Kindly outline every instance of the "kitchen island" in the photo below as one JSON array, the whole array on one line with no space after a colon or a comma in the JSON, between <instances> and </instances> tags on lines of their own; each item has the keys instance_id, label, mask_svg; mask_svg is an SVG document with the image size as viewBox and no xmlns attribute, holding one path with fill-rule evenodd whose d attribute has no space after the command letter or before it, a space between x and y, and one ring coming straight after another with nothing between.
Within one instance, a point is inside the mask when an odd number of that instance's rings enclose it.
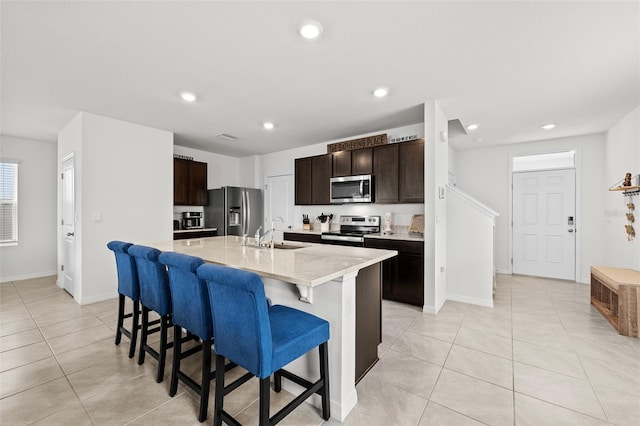
<instances>
[{"instance_id":1,"label":"kitchen island","mask_svg":"<svg viewBox=\"0 0 640 426\"><path fill-rule=\"evenodd\" d=\"M231 236L147 243L143 244L165 251L171 251L199 257L208 262L255 272L262 277L267 295L273 303L290 306L318 316L330 322L329 361L329 373L331 400L331 416L342 422L358 401L355 386L356 378L356 320L357 300L368 298L379 302L376 308L358 306L359 312L375 317L380 315L380 262L395 256L397 251L289 242L276 248L258 248L251 244L254 239L248 239L250 245L242 246L241 237ZM311 379L319 376L317 355L316 351L312 351L288 366L292 372ZM283 381L284 387L297 395L301 389L289 381ZM315 394L311 402L319 408L321 399ZM376 350L379 339L368 346ZM368 279L356 282L358 275ZM369 283L372 291L367 291ZM363 332L368 327L364 323Z\"/></svg>"}]
</instances>

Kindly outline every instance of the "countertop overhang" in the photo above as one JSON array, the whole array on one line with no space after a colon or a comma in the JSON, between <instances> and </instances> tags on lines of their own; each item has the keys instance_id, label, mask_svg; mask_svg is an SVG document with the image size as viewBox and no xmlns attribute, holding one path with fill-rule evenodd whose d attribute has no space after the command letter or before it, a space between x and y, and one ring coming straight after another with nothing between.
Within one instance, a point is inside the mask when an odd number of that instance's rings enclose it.
<instances>
[{"instance_id":1,"label":"countertop overhang","mask_svg":"<svg viewBox=\"0 0 640 426\"><path fill-rule=\"evenodd\" d=\"M142 244L164 251L171 251L199 257L208 262L232 267L254 272L261 276L291 283L301 286L314 287L393 257L397 255L397 250L388 250L309 243L293 243L302 247L294 249L258 248L252 245L254 239L248 238L249 245L245 246L241 245L241 236L220 236L214 237L147 243Z\"/></svg>"}]
</instances>

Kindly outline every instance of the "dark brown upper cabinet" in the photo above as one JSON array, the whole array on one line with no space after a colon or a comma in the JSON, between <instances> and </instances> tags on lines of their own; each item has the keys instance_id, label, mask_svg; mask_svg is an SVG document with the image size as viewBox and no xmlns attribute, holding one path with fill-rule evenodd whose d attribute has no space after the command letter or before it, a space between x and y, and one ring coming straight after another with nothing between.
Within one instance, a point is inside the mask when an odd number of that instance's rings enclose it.
<instances>
[{"instance_id":1,"label":"dark brown upper cabinet","mask_svg":"<svg viewBox=\"0 0 640 426\"><path fill-rule=\"evenodd\" d=\"M376 194L375 199L376 203L398 203L398 144L389 144L377 146L373 148L373 167L375 192Z\"/></svg>"},{"instance_id":2,"label":"dark brown upper cabinet","mask_svg":"<svg viewBox=\"0 0 640 426\"><path fill-rule=\"evenodd\" d=\"M400 143L398 145L399 163L399 188L398 203L424 203L424 140L421 139L413 141Z\"/></svg>"},{"instance_id":3,"label":"dark brown upper cabinet","mask_svg":"<svg viewBox=\"0 0 640 426\"><path fill-rule=\"evenodd\" d=\"M352 173L352 151L340 151L332 154L332 177L337 177L350 176Z\"/></svg>"},{"instance_id":4,"label":"dark brown upper cabinet","mask_svg":"<svg viewBox=\"0 0 640 426\"><path fill-rule=\"evenodd\" d=\"M295 205L326 205L330 204L330 181L332 170L332 158L331 154L327 154L318 156L295 159Z\"/></svg>"},{"instance_id":5,"label":"dark brown upper cabinet","mask_svg":"<svg viewBox=\"0 0 640 426\"><path fill-rule=\"evenodd\" d=\"M178 158L174 158L174 205L208 205L207 180L207 163L199 162Z\"/></svg>"},{"instance_id":6,"label":"dark brown upper cabinet","mask_svg":"<svg viewBox=\"0 0 640 426\"><path fill-rule=\"evenodd\" d=\"M352 175L367 175L373 173L373 148L363 148L351 151L351 167Z\"/></svg>"}]
</instances>

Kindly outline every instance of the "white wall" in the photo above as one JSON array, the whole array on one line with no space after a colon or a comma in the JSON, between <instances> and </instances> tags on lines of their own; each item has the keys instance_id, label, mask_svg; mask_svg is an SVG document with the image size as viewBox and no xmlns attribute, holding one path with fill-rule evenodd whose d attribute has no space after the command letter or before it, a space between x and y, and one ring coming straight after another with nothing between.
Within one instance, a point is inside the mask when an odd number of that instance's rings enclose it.
<instances>
[{"instance_id":1,"label":"white wall","mask_svg":"<svg viewBox=\"0 0 640 426\"><path fill-rule=\"evenodd\" d=\"M446 248L447 228L447 219L446 200L438 195L439 187L444 191L448 178L449 163L448 159L449 149L447 140L441 141L442 132L448 132L448 121L437 101L429 101L424 103L425 149L425 180L424 184L425 196L424 212L425 216L425 227L424 232L425 240L424 265L425 269L424 290L424 305L423 310L428 313L436 314L446 301L447 293L447 252Z\"/></svg>"},{"instance_id":2,"label":"white wall","mask_svg":"<svg viewBox=\"0 0 640 426\"><path fill-rule=\"evenodd\" d=\"M603 134L595 134L537 142L491 147L473 150L457 151L456 170L457 186L474 197L498 211L500 215L496 221L496 267L500 273L510 273L510 243L509 239L510 221L510 168L509 164L511 156L526 155L567 150L576 150L579 167L577 177L581 183L577 194L579 213L577 217L580 242L579 248L580 258L576 259L579 266L579 273L575 281L587 283L589 279L589 269L591 265L601 264L603 260L604 230L602 225L604 216L602 208L607 187L604 172L604 149L605 139Z\"/></svg>"},{"instance_id":3,"label":"white wall","mask_svg":"<svg viewBox=\"0 0 640 426\"><path fill-rule=\"evenodd\" d=\"M18 245L0 247L0 282L19 280L56 274L56 231L57 227L56 186L57 173L56 158L56 144L1 135L0 140L0 158L18 160Z\"/></svg>"},{"instance_id":4,"label":"white wall","mask_svg":"<svg viewBox=\"0 0 640 426\"><path fill-rule=\"evenodd\" d=\"M79 113L59 135L58 150L58 163L77 147L77 127L81 130L80 147L81 155L76 155L76 205L78 216L78 225L76 229L76 266L76 291L74 296L78 302L84 304L115 297L117 293L117 282L114 255L106 247L107 242L114 239L140 243L172 239L173 175L173 133L86 113Z\"/></svg>"},{"instance_id":5,"label":"white wall","mask_svg":"<svg viewBox=\"0 0 640 426\"><path fill-rule=\"evenodd\" d=\"M629 197L625 197L619 192L610 192L606 190L624 178L625 173L629 172L633 175L640 173L640 107L637 107L606 133L605 156L606 163L605 170L605 184L602 189L605 195L604 202L604 208L605 220L604 224L605 246L603 265L614 267L630 268L640 270L640 195L635 195L632 200L636 207L634 227L637 235L634 241L628 241L624 225L628 223L624 214L628 211L626 205L629 201Z\"/></svg>"}]
</instances>

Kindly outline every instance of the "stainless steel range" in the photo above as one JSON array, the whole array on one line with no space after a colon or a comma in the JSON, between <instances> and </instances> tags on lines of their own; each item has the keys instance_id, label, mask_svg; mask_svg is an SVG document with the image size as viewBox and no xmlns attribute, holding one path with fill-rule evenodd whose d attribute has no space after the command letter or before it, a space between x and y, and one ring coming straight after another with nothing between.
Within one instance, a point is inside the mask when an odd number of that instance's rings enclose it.
<instances>
[{"instance_id":1,"label":"stainless steel range","mask_svg":"<svg viewBox=\"0 0 640 426\"><path fill-rule=\"evenodd\" d=\"M335 231L323 232L321 236L323 243L332 244L356 246L364 246L364 234L380 233L380 226L381 220L380 216L339 216L340 231Z\"/></svg>"}]
</instances>

